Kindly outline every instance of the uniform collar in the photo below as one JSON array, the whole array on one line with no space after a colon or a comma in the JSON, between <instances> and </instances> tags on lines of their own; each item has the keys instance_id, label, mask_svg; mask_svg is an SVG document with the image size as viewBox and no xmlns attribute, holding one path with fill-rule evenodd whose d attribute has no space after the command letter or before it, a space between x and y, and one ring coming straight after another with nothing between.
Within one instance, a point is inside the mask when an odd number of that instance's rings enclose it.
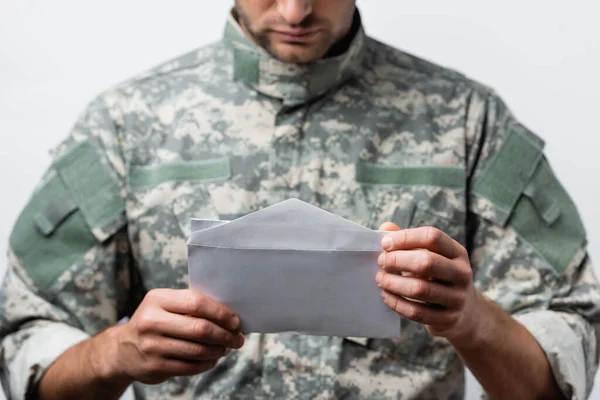
<instances>
[{"instance_id":1,"label":"uniform collar","mask_svg":"<svg viewBox=\"0 0 600 400\"><path fill-rule=\"evenodd\" d=\"M233 53L233 79L240 81L263 94L280 99L287 105L296 105L305 103L339 85L349 78L356 74L360 67L364 56L366 36L357 10L359 28L346 51L340 55L323 59L307 65L301 65L284 63L275 59L246 36L236 19L231 14L227 22L223 39Z\"/></svg>"}]
</instances>

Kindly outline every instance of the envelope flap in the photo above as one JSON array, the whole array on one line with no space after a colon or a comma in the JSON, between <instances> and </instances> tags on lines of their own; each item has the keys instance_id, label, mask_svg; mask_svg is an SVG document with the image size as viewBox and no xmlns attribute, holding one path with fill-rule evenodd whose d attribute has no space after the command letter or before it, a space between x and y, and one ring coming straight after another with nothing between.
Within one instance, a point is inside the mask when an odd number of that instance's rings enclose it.
<instances>
[{"instance_id":1,"label":"envelope flap","mask_svg":"<svg viewBox=\"0 0 600 400\"><path fill-rule=\"evenodd\" d=\"M381 250L380 242L382 234L354 223L336 215L296 199L290 199L250 214L227 223L217 224L202 230L194 229L188 241L188 245L195 246L258 249L289 250L344 251L377 251Z\"/></svg>"},{"instance_id":2,"label":"envelope flap","mask_svg":"<svg viewBox=\"0 0 600 400\"><path fill-rule=\"evenodd\" d=\"M227 223L231 221L228 221L212 220L198 219L194 219L194 217L191 221L191 232L195 232L207 229L226 224Z\"/></svg>"}]
</instances>

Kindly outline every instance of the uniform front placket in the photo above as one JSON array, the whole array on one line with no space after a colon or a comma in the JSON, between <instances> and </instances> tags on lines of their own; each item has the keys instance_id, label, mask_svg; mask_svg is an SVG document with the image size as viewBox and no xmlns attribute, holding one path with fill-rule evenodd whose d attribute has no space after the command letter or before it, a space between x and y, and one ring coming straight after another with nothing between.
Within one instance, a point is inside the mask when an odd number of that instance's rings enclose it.
<instances>
[{"instance_id":1,"label":"uniform front placket","mask_svg":"<svg viewBox=\"0 0 600 400\"><path fill-rule=\"evenodd\" d=\"M302 158L304 143L303 126L305 122L306 106L299 106L292 108L284 107L275 115L274 128L274 134L271 142L270 157L270 181L273 182L273 191L278 194L277 198L300 198L300 185L302 181L303 171L303 163Z\"/></svg>"}]
</instances>

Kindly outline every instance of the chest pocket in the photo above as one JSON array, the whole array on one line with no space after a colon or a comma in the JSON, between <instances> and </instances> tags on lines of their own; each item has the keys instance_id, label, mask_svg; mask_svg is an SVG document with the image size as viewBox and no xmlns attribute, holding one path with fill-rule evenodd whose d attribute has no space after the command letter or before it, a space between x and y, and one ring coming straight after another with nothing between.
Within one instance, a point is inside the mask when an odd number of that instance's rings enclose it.
<instances>
[{"instance_id":1,"label":"chest pocket","mask_svg":"<svg viewBox=\"0 0 600 400\"><path fill-rule=\"evenodd\" d=\"M360 162L356 165L356 181L361 185L370 213L369 222L370 228L377 229L383 222L393 222L403 229L430 226L440 229L463 245L466 243L466 220L465 171L460 167L391 165ZM403 319L400 338L392 340L383 339L351 338L347 339L380 354L375 360L385 364L393 363L425 366L432 370L444 371L455 361L457 356L448 342L444 339L432 337L421 324Z\"/></svg>"},{"instance_id":2,"label":"chest pocket","mask_svg":"<svg viewBox=\"0 0 600 400\"><path fill-rule=\"evenodd\" d=\"M211 186L224 184L230 179L231 170L229 157L217 157L200 161L187 161L165 162L156 165L131 167L129 173L130 197L128 203L129 230L132 237L134 254L142 272L144 284L147 289L159 287L184 288L188 287L187 274L187 252L186 241L191 229L191 218L218 219L210 194Z\"/></svg>"},{"instance_id":3,"label":"chest pocket","mask_svg":"<svg viewBox=\"0 0 600 400\"><path fill-rule=\"evenodd\" d=\"M181 229L185 236L189 235L190 221L192 217L210 219L217 219L218 215L212 203L210 193L211 188L222 184L231 178L232 173L230 158L225 156L212 158L200 161L185 161L169 162L154 166L147 166L132 168L130 174L130 184L141 209L150 209L163 206L175 214Z\"/></svg>"},{"instance_id":4,"label":"chest pocket","mask_svg":"<svg viewBox=\"0 0 600 400\"><path fill-rule=\"evenodd\" d=\"M360 162L356 166L356 180L361 186L370 212L369 225L376 230L383 222L393 222L403 229L425 226L433 226L443 231L464 245L466 240L465 230L466 224L466 178L464 170L460 167L438 166L421 166L377 164Z\"/></svg>"}]
</instances>

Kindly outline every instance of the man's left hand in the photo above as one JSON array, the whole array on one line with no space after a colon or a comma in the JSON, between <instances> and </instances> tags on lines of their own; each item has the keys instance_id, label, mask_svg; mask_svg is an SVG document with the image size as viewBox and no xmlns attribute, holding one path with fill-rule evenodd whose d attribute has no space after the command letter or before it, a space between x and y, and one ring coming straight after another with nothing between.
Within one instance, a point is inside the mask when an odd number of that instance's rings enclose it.
<instances>
[{"instance_id":1,"label":"man's left hand","mask_svg":"<svg viewBox=\"0 0 600 400\"><path fill-rule=\"evenodd\" d=\"M382 243L383 253L377 258L382 270L377 273L376 282L382 290L383 301L401 316L417 322L425 324L431 334L452 340L468 340L477 328L479 304L483 301L482 296L473 286L472 272L467 251L462 245L440 230L432 227L424 227L402 230L393 224L385 223L379 229L392 231L383 238Z\"/></svg>"}]
</instances>

